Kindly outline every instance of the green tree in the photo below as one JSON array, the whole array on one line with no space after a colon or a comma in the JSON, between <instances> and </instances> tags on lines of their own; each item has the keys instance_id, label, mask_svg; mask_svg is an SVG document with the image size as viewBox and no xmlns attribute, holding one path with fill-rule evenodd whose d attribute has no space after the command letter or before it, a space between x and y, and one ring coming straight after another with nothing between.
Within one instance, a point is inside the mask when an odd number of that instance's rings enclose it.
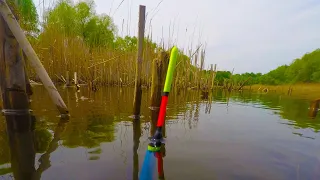
<instances>
[{"instance_id":1,"label":"green tree","mask_svg":"<svg viewBox=\"0 0 320 180\"><path fill-rule=\"evenodd\" d=\"M223 85L225 79L230 79L231 75L231 72L227 71L218 71L216 74L215 80L218 84L219 85Z\"/></svg>"},{"instance_id":2,"label":"green tree","mask_svg":"<svg viewBox=\"0 0 320 180\"><path fill-rule=\"evenodd\" d=\"M102 16L95 16L91 17L89 21L85 26L84 31L82 32L84 36L83 37L86 43L91 47L98 47L96 46L102 47L109 46L110 48L113 44L115 37L116 28L112 21L112 20L109 16L105 15L100 15Z\"/></svg>"},{"instance_id":3,"label":"green tree","mask_svg":"<svg viewBox=\"0 0 320 180\"><path fill-rule=\"evenodd\" d=\"M237 74L233 75L232 78L233 82L238 83L243 81L250 77L250 81L246 84L262 84L275 85L297 83L301 83L320 82L320 48L310 53L305 54L302 58L298 58L294 60L290 65L283 65L265 74L257 73L258 74L253 73L249 73ZM217 77L221 81L221 74L217 73ZM228 78L227 76L223 78Z\"/></svg>"},{"instance_id":4,"label":"green tree","mask_svg":"<svg viewBox=\"0 0 320 180\"><path fill-rule=\"evenodd\" d=\"M35 5L32 0L16 0L18 7L20 23L21 27L30 34L39 32L38 25L39 22L38 17L37 11Z\"/></svg>"},{"instance_id":5,"label":"green tree","mask_svg":"<svg viewBox=\"0 0 320 180\"><path fill-rule=\"evenodd\" d=\"M114 42L115 36L117 29L113 22L112 18L107 15L96 15L94 8L94 1L84 2L79 2L73 6L73 3L69 1L63 0L58 3L52 10L48 12L47 21L45 25L48 28L57 28L58 31L64 34L69 37L80 37L87 43L90 48L97 47L101 47L112 46Z\"/></svg>"}]
</instances>

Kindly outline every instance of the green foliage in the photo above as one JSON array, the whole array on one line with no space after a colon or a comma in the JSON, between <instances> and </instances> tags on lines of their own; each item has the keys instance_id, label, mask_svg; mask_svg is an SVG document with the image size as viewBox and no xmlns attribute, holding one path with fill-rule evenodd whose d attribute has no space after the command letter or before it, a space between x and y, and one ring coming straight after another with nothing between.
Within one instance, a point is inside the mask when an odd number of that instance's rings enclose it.
<instances>
[{"instance_id":1,"label":"green foliage","mask_svg":"<svg viewBox=\"0 0 320 180\"><path fill-rule=\"evenodd\" d=\"M12 173L12 171L11 167L7 168L1 168L0 171L0 175L5 175L11 173Z\"/></svg>"},{"instance_id":2,"label":"green foliage","mask_svg":"<svg viewBox=\"0 0 320 180\"><path fill-rule=\"evenodd\" d=\"M77 21L78 19L76 10L71 3L72 2L66 1L60 1L60 2L54 9L49 11L47 17L46 23L44 25L45 29L56 28L56 30L60 31L60 33L65 33L65 35L69 35L69 36L73 35L76 36L80 35L79 22Z\"/></svg>"},{"instance_id":3,"label":"green foliage","mask_svg":"<svg viewBox=\"0 0 320 180\"><path fill-rule=\"evenodd\" d=\"M97 147L103 142L110 142L114 141L115 138L114 133L114 125L112 120L114 119L113 117L104 115L97 115L93 114L87 116L88 123L86 129L83 131L78 129L78 127L74 127L75 129L69 132L66 132L66 136L64 142L63 140L63 145L64 145L70 148L74 148L80 146L91 148ZM101 153L101 150L97 150L95 151L89 153L91 154L97 154Z\"/></svg>"},{"instance_id":4,"label":"green foliage","mask_svg":"<svg viewBox=\"0 0 320 180\"><path fill-rule=\"evenodd\" d=\"M19 12L21 13L20 18L20 22L22 26L23 29L30 32L37 32L39 31L37 25L38 27L38 16L37 11L35 5L32 0L17 0Z\"/></svg>"},{"instance_id":5,"label":"green foliage","mask_svg":"<svg viewBox=\"0 0 320 180\"><path fill-rule=\"evenodd\" d=\"M45 153L48 148L49 144L53 137L52 138L52 134L46 129L44 128L40 128L35 130L35 149L37 153Z\"/></svg>"},{"instance_id":6,"label":"green foliage","mask_svg":"<svg viewBox=\"0 0 320 180\"><path fill-rule=\"evenodd\" d=\"M85 26L83 33L83 37L87 44L91 47L95 47L100 46L100 47L111 46L113 45L115 28L113 24L112 20L109 16L105 15L101 16L93 16Z\"/></svg>"},{"instance_id":7,"label":"green foliage","mask_svg":"<svg viewBox=\"0 0 320 180\"><path fill-rule=\"evenodd\" d=\"M98 15L95 13L93 5L94 5L93 1L87 2L81 2L81 1L74 5L72 2L66 0L62 0L51 10L48 12L46 24L44 26L46 30L54 29L58 31L68 37L81 37L87 44L90 48L97 47L101 47L112 46L114 42L116 30L116 27L113 22L112 18L106 15Z\"/></svg>"},{"instance_id":8,"label":"green foliage","mask_svg":"<svg viewBox=\"0 0 320 180\"><path fill-rule=\"evenodd\" d=\"M126 36L124 38L118 37L116 38L115 43L115 48L119 50L124 51L131 52L136 50L137 48L137 43L138 41L136 37L132 37Z\"/></svg>"},{"instance_id":9,"label":"green foliage","mask_svg":"<svg viewBox=\"0 0 320 180\"><path fill-rule=\"evenodd\" d=\"M39 22L38 17L37 11L35 5L32 0L8 0L7 2L11 9L14 13L19 21L21 27L26 31L27 35L34 35L39 32L38 25Z\"/></svg>"},{"instance_id":10,"label":"green foliage","mask_svg":"<svg viewBox=\"0 0 320 180\"><path fill-rule=\"evenodd\" d=\"M234 82L239 83L244 82L249 76L250 78L246 85L255 84L280 85L281 84L306 83L315 82L320 82L320 48L310 53L305 54L302 58L294 60L289 66L287 65L280 66L277 68L263 75L260 73L255 74L253 73L235 74L232 78Z\"/></svg>"},{"instance_id":11,"label":"green foliage","mask_svg":"<svg viewBox=\"0 0 320 180\"><path fill-rule=\"evenodd\" d=\"M215 80L219 86L222 86L224 82L225 79L230 79L231 75L231 72L227 71L218 71L216 74Z\"/></svg>"}]
</instances>

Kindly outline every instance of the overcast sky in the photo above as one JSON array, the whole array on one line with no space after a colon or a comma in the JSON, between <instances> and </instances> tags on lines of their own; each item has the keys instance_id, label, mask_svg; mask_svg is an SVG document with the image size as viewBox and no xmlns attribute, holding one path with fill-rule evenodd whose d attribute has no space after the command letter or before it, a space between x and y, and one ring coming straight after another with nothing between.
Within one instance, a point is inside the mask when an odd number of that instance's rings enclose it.
<instances>
[{"instance_id":1,"label":"overcast sky","mask_svg":"<svg viewBox=\"0 0 320 180\"><path fill-rule=\"evenodd\" d=\"M234 67L236 73L250 72L267 72L275 68L280 65L289 64L293 59L301 57L304 53L312 51L320 47L320 0L198 0L194 1L188 0L95 0L96 8L97 13L103 13L111 15L119 30L119 34L128 35L136 35L138 26L138 15L139 5L145 5L147 10L147 15L146 34L150 34L150 29L152 29L152 36L155 42L160 42L163 36L167 44L170 40L181 48L188 49L193 41L193 49L199 41L206 45L206 65L213 64L217 64L219 70L232 70ZM37 6L40 0L34 0ZM47 0L49 2L54 0Z\"/></svg>"}]
</instances>

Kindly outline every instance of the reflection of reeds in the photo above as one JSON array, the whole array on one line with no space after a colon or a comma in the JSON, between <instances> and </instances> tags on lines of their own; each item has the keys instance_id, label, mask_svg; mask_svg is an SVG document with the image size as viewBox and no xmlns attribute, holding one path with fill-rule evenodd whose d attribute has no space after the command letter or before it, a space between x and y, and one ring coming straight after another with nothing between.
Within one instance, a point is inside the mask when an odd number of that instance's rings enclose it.
<instances>
[{"instance_id":1,"label":"reflection of reeds","mask_svg":"<svg viewBox=\"0 0 320 180\"><path fill-rule=\"evenodd\" d=\"M130 110L132 109L132 92L133 88L129 88L125 87L121 88L117 87L111 87L107 88L102 88L88 98L89 90L85 88L81 88L81 92L75 93L76 90L68 88L59 90L64 99L68 99L69 95L68 106L70 110L71 119L67 126L63 139L63 144L68 147L77 147L81 146L86 147L97 147L102 142L109 142L114 141L116 129L116 123L119 123L123 121L131 121L128 116L132 115ZM187 104L189 104L199 98L197 91L185 91L180 92L174 91L170 94L169 105L167 112L167 120L173 120L177 119L177 116L189 111ZM38 86L33 88L37 96L33 96L32 108L37 116L44 119L46 123L56 123L56 117L55 108L47 97L48 96L43 87ZM150 112L149 101L143 101L141 108L141 115L146 118L141 119L142 123L149 121ZM149 91L144 90L142 94L142 100L149 100L150 95ZM152 117L156 123L157 117L157 112ZM79 102L75 102L77 98Z\"/></svg>"}]
</instances>

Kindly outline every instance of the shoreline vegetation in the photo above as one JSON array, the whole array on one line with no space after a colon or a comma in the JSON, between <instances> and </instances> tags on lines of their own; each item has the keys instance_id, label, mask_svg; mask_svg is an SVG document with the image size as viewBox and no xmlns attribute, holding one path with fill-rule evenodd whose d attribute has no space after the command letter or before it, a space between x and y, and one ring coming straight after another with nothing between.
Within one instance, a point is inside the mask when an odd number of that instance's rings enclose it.
<instances>
[{"instance_id":1,"label":"shoreline vegetation","mask_svg":"<svg viewBox=\"0 0 320 180\"><path fill-rule=\"evenodd\" d=\"M135 68L137 53L137 37L125 36L123 32L127 31L124 23L120 30L115 25L111 17L105 14L96 14L94 1L81 1L74 3L68 0L62 0L45 9L40 21L33 0L18 1L18 7L13 9L17 12L20 24L27 34L28 38L52 80L55 84L68 86L77 85L87 85L96 91L98 86L134 86ZM316 83L320 83L320 48L295 60L291 64L281 66L265 74L259 73L251 73L235 74L229 71L217 71L215 66L211 64L208 69L205 63L206 46L200 43L197 45L191 44L189 49L179 49L179 57L175 74L174 88L197 89L207 92L213 88L223 88L230 91L235 90L250 89L262 91L279 91L294 94L309 92L313 95L317 88ZM170 48L173 44L164 45L164 39L159 43L152 42L152 31L145 35L144 44L144 49L142 65L142 87L151 88L151 83L165 74L160 70L168 63ZM32 69L27 66L28 75L33 85L39 83L39 79Z\"/></svg>"},{"instance_id":2,"label":"shoreline vegetation","mask_svg":"<svg viewBox=\"0 0 320 180\"><path fill-rule=\"evenodd\" d=\"M124 23L119 30L109 15L96 13L95 8L94 1L81 1L74 3L68 0L62 0L45 10L41 21L40 22L36 11L30 11L33 13L26 13L23 9L36 9L32 0L26 0L19 9L20 21L21 27L25 30L29 40L52 80L55 84L68 86L72 85L85 84L95 90L100 86L134 86L138 43L137 37L125 35ZM179 53L175 75L175 80L172 85L187 88L208 88L214 76L213 65L210 70L205 70L205 59L206 47L205 43L198 42L200 44L190 44L188 49L182 49L178 47ZM141 75L142 86L147 87L151 87L154 72L157 72L163 64L169 57L169 53L174 44L169 40L169 44L164 44L164 39L156 43L152 41L152 32L149 30L144 39L144 46ZM28 75L31 80L35 82L40 82L36 74L31 68L27 66Z\"/></svg>"},{"instance_id":3,"label":"shoreline vegetation","mask_svg":"<svg viewBox=\"0 0 320 180\"><path fill-rule=\"evenodd\" d=\"M305 86L309 87L310 84L320 83L320 49L316 49L310 53L306 53L300 58L295 59L288 65L283 65L265 74L259 73L252 73L234 74L229 71L223 71L225 72L218 71L216 77L219 85L226 86L231 86L235 89L244 85L247 86L257 85L258 87L261 83L261 86L294 86L296 87L301 86ZM231 83L233 85L227 85ZM311 86L314 87L314 85Z\"/></svg>"}]
</instances>

